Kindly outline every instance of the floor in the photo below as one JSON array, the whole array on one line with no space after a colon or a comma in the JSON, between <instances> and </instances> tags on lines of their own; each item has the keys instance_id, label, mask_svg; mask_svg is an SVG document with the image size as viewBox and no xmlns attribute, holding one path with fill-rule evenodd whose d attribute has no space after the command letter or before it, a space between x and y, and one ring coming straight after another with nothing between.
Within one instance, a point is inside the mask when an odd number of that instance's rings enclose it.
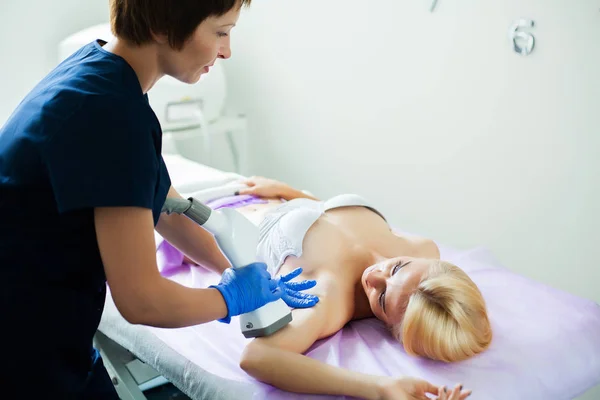
<instances>
[{"instance_id":1,"label":"floor","mask_svg":"<svg viewBox=\"0 0 600 400\"><path fill-rule=\"evenodd\" d=\"M167 384L147 391L144 394L148 400L192 400L184 394L171 384Z\"/></svg>"}]
</instances>

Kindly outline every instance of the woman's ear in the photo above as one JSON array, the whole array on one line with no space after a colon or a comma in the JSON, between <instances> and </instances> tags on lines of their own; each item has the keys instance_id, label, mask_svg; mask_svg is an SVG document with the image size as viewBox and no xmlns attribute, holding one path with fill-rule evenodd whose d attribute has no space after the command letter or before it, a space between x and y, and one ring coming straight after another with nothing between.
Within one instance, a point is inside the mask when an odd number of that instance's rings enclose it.
<instances>
[{"instance_id":1,"label":"woman's ear","mask_svg":"<svg viewBox=\"0 0 600 400\"><path fill-rule=\"evenodd\" d=\"M155 42L161 45L168 44L168 37L166 34L162 33L156 33L152 32L152 37Z\"/></svg>"}]
</instances>

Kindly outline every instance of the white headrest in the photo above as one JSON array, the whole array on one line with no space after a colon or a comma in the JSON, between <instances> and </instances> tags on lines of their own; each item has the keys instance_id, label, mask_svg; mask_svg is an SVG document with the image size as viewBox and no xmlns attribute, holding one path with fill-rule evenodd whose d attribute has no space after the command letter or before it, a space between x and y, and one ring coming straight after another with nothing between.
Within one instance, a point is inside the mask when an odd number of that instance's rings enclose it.
<instances>
[{"instance_id":1,"label":"white headrest","mask_svg":"<svg viewBox=\"0 0 600 400\"><path fill-rule=\"evenodd\" d=\"M109 24L99 24L82 30L71 35L66 38L59 43L59 62L61 62L83 46L97 39L101 39L108 42L114 38L111 32Z\"/></svg>"}]
</instances>

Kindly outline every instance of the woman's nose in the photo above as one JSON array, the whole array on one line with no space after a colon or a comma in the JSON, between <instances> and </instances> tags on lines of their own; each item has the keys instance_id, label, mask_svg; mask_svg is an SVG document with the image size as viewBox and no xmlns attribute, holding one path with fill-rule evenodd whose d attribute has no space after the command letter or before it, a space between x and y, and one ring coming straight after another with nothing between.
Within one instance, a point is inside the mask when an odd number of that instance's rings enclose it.
<instances>
[{"instance_id":1,"label":"woman's nose","mask_svg":"<svg viewBox=\"0 0 600 400\"><path fill-rule=\"evenodd\" d=\"M383 272L377 269L371 272L367 277L367 282L369 286L376 288L380 288L385 285L386 278Z\"/></svg>"},{"instance_id":2,"label":"woman's nose","mask_svg":"<svg viewBox=\"0 0 600 400\"><path fill-rule=\"evenodd\" d=\"M218 57L222 59L227 59L231 57L231 49L228 43L227 45L222 47L219 52L219 56Z\"/></svg>"}]
</instances>

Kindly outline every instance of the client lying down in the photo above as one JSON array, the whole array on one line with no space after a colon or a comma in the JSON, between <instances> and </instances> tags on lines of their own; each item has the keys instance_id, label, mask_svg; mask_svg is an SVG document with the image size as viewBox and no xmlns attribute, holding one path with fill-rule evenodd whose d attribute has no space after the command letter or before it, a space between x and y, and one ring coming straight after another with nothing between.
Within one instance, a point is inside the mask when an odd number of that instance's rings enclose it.
<instances>
[{"instance_id":1,"label":"client lying down","mask_svg":"<svg viewBox=\"0 0 600 400\"><path fill-rule=\"evenodd\" d=\"M280 182L254 176L245 182L249 187L238 194L251 194L262 199L261 203L245 205L236 209L260 227L259 258L267 264L273 276L286 274L299 267L303 269L302 278L317 280L317 286L310 291L319 296L320 301L314 308L293 310L293 322L272 336L254 339L245 349L240 364L247 373L259 380L284 390L303 393L347 395L365 398L423 398L427 387L411 384L410 380L371 376L327 365L303 355L316 341L334 334L352 320L375 317L383 321L408 354L449 362L463 360L483 351L490 345L492 334L483 297L473 281L458 267L440 259L438 247L432 240L401 235L392 232L384 217L357 195L341 195L323 202ZM440 393L440 398L463 399L470 393L457 386L451 395ZM415 397L402 397L409 391Z\"/></svg>"}]
</instances>

